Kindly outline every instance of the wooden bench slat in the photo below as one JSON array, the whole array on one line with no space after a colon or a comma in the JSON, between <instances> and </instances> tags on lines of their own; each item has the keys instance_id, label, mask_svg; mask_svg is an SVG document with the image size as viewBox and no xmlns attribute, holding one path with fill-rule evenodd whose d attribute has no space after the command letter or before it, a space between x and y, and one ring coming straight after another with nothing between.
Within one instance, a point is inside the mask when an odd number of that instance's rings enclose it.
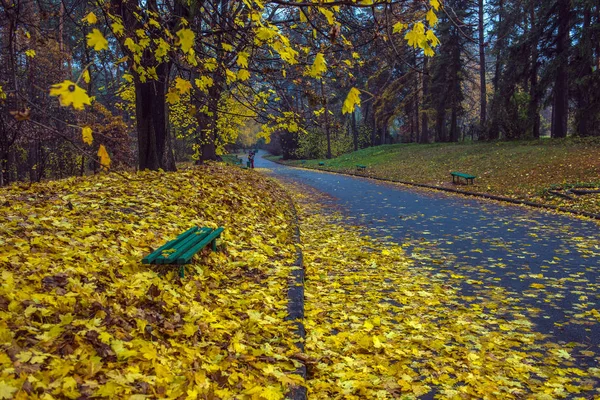
<instances>
[{"instance_id":1,"label":"wooden bench slat","mask_svg":"<svg viewBox=\"0 0 600 400\"><path fill-rule=\"evenodd\" d=\"M188 236L179 242L174 244L171 248L177 250L167 256L169 257L159 257L155 260L157 264L171 264L176 263L177 258L182 254L183 254L202 240L211 233L212 229L208 228L202 228L193 234Z\"/></svg>"},{"instance_id":2,"label":"wooden bench slat","mask_svg":"<svg viewBox=\"0 0 600 400\"><path fill-rule=\"evenodd\" d=\"M163 251L170 249L177 241L187 237L195 232L200 228L196 227L193 227L181 234L177 238L167 242L167 243L160 247L150 254L142 259L142 264L150 264L154 262L157 258L161 256Z\"/></svg>"},{"instance_id":3,"label":"wooden bench slat","mask_svg":"<svg viewBox=\"0 0 600 400\"><path fill-rule=\"evenodd\" d=\"M195 245L188 250L183 254L178 257L176 263L179 264L187 264L192 258L196 253L202 249L211 242L215 241L220 235L224 230L223 226L213 231L200 242ZM213 251L215 246L213 242Z\"/></svg>"}]
</instances>

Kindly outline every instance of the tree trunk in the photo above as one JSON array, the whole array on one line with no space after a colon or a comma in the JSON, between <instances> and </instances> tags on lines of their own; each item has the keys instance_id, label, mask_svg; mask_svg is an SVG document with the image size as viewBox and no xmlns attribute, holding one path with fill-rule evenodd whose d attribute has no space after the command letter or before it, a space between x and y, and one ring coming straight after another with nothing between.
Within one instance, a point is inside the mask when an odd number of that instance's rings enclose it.
<instances>
[{"instance_id":1,"label":"tree trunk","mask_svg":"<svg viewBox=\"0 0 600 400\"><path fill-rule=\"evenodd\" d=\"M484 0L478 0L478 25L479 45L480 91L480 132L483 131L486 122L487 100L486 75L485 46L484 16Z\"/></svg>"},{"instance_id":2,"label":"tree trunk","mask_svg":"<svg viewBox=\"0 0 600 400\"><path fill-rule=\"evenodd\" d=\"M496 46L496 56L495 69L494 73L493 82L494 90L497 91L498 90L499 82L501 71L501 61L503 50L505 40L504 39L503 21L504 7L504 0L499 0L498 13L498 23L499 29L497 41Z\"/></svg>"},{"instance_id":3,"label":"tree trunk","mask_svg":"<svg viewBox=\"0 0 600 400\"><path fill-rule=\"evenodd\" d=\"M374 106L373 105L373 110L371 118L371 146L375 146L376 144L377 130L377 126L376 122Z\"/></svg>"},{"instance_id":4,"label":"tree trunk","mask_svg":"<svg viewBox=\"0 0 600 400\"><path fill-rule=\"evenodd\" d=\"M459 138L458 125L457 116L458 112L456 106L453 106L451 111L451 115L450 136L450 141L453 142L458 142Z\"/></svg>"},{"instance_id":5,"label":"tree trunk","mask_svg":"<svg viewBox=\"0 0 600 400\"><path fill-rule=\"evenodd\" d=\"M447 140L445 132L445 110L444 108L437 110L436 121L436 141L439 142L446 142Z\"/></svg>"},{"instance_id":6,"label":"tree trunk","mask_svg":"<svg viewBox=\"0 0 600 400\"><path fill-rule=\"evenodd\" d=\"M322 103L324 107L324 128L326 136L327 147L326 158L330 159L332 158L331 145L331 139L329 123L329 116L328 103L327 98L325 94L323 80L320 80L321 95L322 99Z\"/></svg>"},{"instance_id":7,"label":"tree trunk","mask_svg":"<svg viewBox=\"0 0 600 400\"><path fill-rule=\"evenodd\" d=\"M594 65L594 49L592 25L592 11L590 6L586 4L584 11L583 24L580 41L575 62L577 66L575 78L576 82L575 100L577 108L575 113L576 133L579 136L592 136L595 129L596 115L597 111L593 104L594 98L593 89L590 89L593 81L592 77Z\"/></svg>"},{"instance_id":8,"label":"tree trunk","mask_svg":"<svg viewBox=\"0 0 600 400\"><path fill-rule=\"evenodd\" d=\"M353 141L354 151L358 151L358 132L356 122L356 112L355 109L352 113L352 117L351 124L352 129Z\"/></svg>"},{"instance_id":9,"label":"tree trunk","mask_svg":"<svg viewBox=\"0 0 600 400\"><path fill-rule=\"evenodd\" d=\"M2 187L6 185L10 182L9 175L9 173L8 152L0 151L0 187Z\"/></svg>"},{"instance_id":10,"label":"tree trunk","mask_svg":"<svg viewBox=\"0 0 600 400\"><path fill-rule=\"evenodd\" d=\"M428 121L428 117L427 113L425 109L429 107L429 74L428 68L429 58L424 56L423 65L423 70L422 77L423 81L422 88L423 94L422 98L423 106L421 112L421 116L422 120L421 125L421 133L419 139L419 143L424 144L429 143Z\"/></svg>"},{"instance_id":11,"label":"tree trunk","mask_svg":"<svg viewBox=\"0 0 600 400\"><path fill-rule=\"evenodd\" d=\"M538 57L537 42L534 42L531 47L531 62L529 82L530 84L530 92L529 90L530 99L528 109L528 119L531 121L532 137L536 139L540 137L541 117L540 119L539 104L540 98L538 87ZM531 30L535 30L536 24L535 5L532 1L530 10Z\"/></svg>"},{"instance_id":12,"label":"tree trunk","mask_svg":"<svg viewBox=\"0 0 600 400\"><path fill-rule=\"evenodd\" d=\"M570 0L558 0L558 20L557 53L558 67L556 73L554 91L554 100L553 98L554 109L551 134L553 138L562 138L567 136L569 88L568 87L568 61L569 39L570 5Z\"/></svg>"},{"instance_id":13,"label":"tree trunk","mask_svg":"<svg viewBox=\"0 0 600 400\"><path fill-rule=\"evenodd\" d=\"M158 65L156 69L158 74L159 80L147 81L143 83L136 80L135 84L136 94L136 119L138 139L138 160L139 170L159 170L157 169L169 170L168 158L166 142L167 140L167 125L165 95L166 91L166 79L168 74L169 66L164 63Z\"/></svg>"}]
</instances>

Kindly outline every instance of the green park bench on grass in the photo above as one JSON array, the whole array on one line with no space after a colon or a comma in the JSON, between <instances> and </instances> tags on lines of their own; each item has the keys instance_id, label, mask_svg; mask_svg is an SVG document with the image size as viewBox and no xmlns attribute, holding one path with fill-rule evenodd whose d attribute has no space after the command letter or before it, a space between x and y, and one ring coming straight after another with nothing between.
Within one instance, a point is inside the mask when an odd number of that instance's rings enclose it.
<instances>
[{"instance_id":1,"label":"green park bench on grass","mask_svg":"<svg viewBox=\"0 0 600 400\"><path fill-rule=\"evenodd\" d=\"M459 172L451 172L451 175L453 179L453 183L460 183L460 178L464 178L466 180L467 186L469 183L474 184L474 180L476 176Z\"/></svg>"},{"instance_id":2,"label":"green park bench on grass","mask_svg":"<svg viewBox=\"0 0 600 400\"><path fill-rule=\"evenodd\" d=\"M362 165L358 164L356 166L357 170L366 170L367 166L366 165Z\"/></svg>"},{"instance_id":3,"label":"green park bench on grass","mask_svg":"<svg viewBox=\"0 0 600 400\"><path fill-rule=\"evenodd\" d=\"M326 164L323 162L319 162L318 164L319 166L323 166Z\"/></svg>"},{"instance_id":4,"label":"green park bench on grass","mask_svg":"<svg viewBox=\"0 0 600 400\"><path fill-rule=\"evenodd\" d=\"M143 264L153 264L164 265L166 264L179 266L179 277L184 278L184 265L190 263L193 256L211 243L213 252L217 250L216 241L224 230L224 228L220 227L216 229L205 227L200 228L193 227L180 235L175 239L168 242L141 260Z\"/></svg>"}]
</instances>

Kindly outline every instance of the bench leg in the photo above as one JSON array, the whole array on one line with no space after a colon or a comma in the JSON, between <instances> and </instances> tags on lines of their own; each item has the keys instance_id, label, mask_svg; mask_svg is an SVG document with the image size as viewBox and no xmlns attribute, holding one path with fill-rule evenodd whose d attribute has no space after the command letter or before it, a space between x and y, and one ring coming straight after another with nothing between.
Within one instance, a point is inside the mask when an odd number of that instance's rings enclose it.
<instances>
[{"instance_id":1,"label":"bench leg","mask_svg":"<svg viewBox=\"0 0 600 400\"><path fill-rule=\"evenodd\" d=\"M215 239L211 242L212 250L216 252L217 250L217 248L216 239Z\"/></svg>"},{"instance_id":2,"label":"bench leg","mask_svg":"<svg viewBox=\"0 0 600 400\"><path fill-rule=\"evenodd\" d=\"M185 267L184 265L180 265L179 272L179 276L182 280L184 277L185 271Z\"/></svg>"}]
</instances>

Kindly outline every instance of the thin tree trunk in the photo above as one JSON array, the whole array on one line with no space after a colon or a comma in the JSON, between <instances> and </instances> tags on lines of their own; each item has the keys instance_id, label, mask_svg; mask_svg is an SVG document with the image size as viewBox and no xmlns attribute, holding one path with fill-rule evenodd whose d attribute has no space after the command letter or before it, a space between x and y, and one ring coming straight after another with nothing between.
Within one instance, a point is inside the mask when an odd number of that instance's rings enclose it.
<instances>
[{"instance_id":1,"label":"thin tree trunk","mask_svg":"<svg viewBox=\"0 0 600 400\"><path fill-rule=\"evenodd\" d=\"M536 139L540 137L540 133L541 121L539 109L538 76L538 56L537 43L533 43L532 46L531 62L529 84L530 82L530 100L528 110L528 117L531 122L532 120L532 136ZM530 9L531 29L535 29L536 24L535 5L532 1Z\"/></svg>"},{"instance_id":2,"label":"thin tree trunk","mask_svg":"<svg viewBox=\"0 0 600 400\"><path fill-rule=\"evenodd\" d=\"M327 146L326 159L332 159L331 144L331 140L329 122L329 116L328 103L327 98L324 91L324 85L323 80L320 81L322 101L324 108L325 131L326 135Z\"/></svg>"},{"instance_id":3,"label":"thin tree trunk","mask_svg":"<svg viewBox=\"0 0 600 400\"><path fill-rule=\"evenodd\" d=\"M498 91L499 82L501 71L501 62L504 44L503 14L504 14L504 0L499 0L498 13L498 23L499 29L497 41L496 46L496 55L495 70L493 80L494 91Z\"/></svg>"},{"instance_id":4,"label":"thin tree trunk","mask_svg":"<svg viewBox=\"0 0 600 400\"><path fill-rule=\"evenodd\" d=\"M428 70L429 58L424 56L423 65L423 70L422 77L423 81L422 86L423 95L422 98L422 102L423 106L421 112L422 121L421 126L421 133L419 139L419 143L424 144L429 142L428 121L428 117L427 113L424 109L429 108L429 79Z\"/></svg>"},{"instance_id":5,"label":"thin tree trunk","mask_svg":"<svg viewBox=\"0 0 600 400\"><path fill-rule=\"evenodd\" d=\"M480 81L480 132L483 131L486 122L487 100L486 75L485 45L484 16L484 0L478 0L478 20L479 47Z\"/></svg>"},{"instance_id":6,"label":"thin tree trunk","mask_svg":"<svg viewBox=\"0 0 600 400\"><path fill-rule=\"evenodd\" d=\"M556 73L554 91L554 115L551 134L553 138L562 138L567 136L569 87L568 89L568 56L569 44L570 0L558 0L558 24L557 51L558 67Z\"/></svg>"},{"instance_id":7,"label":"thin tree trunk","mask_svg":"<svg viewBox=\"0 0 600 400\"><path fill-rule=\"evenodd\" d=\"M355 109L352 113L351 126L353 138L353 141L354 151L358 151L358 132L356 122L356 113Z\"/></svg>"}]
</instances>

